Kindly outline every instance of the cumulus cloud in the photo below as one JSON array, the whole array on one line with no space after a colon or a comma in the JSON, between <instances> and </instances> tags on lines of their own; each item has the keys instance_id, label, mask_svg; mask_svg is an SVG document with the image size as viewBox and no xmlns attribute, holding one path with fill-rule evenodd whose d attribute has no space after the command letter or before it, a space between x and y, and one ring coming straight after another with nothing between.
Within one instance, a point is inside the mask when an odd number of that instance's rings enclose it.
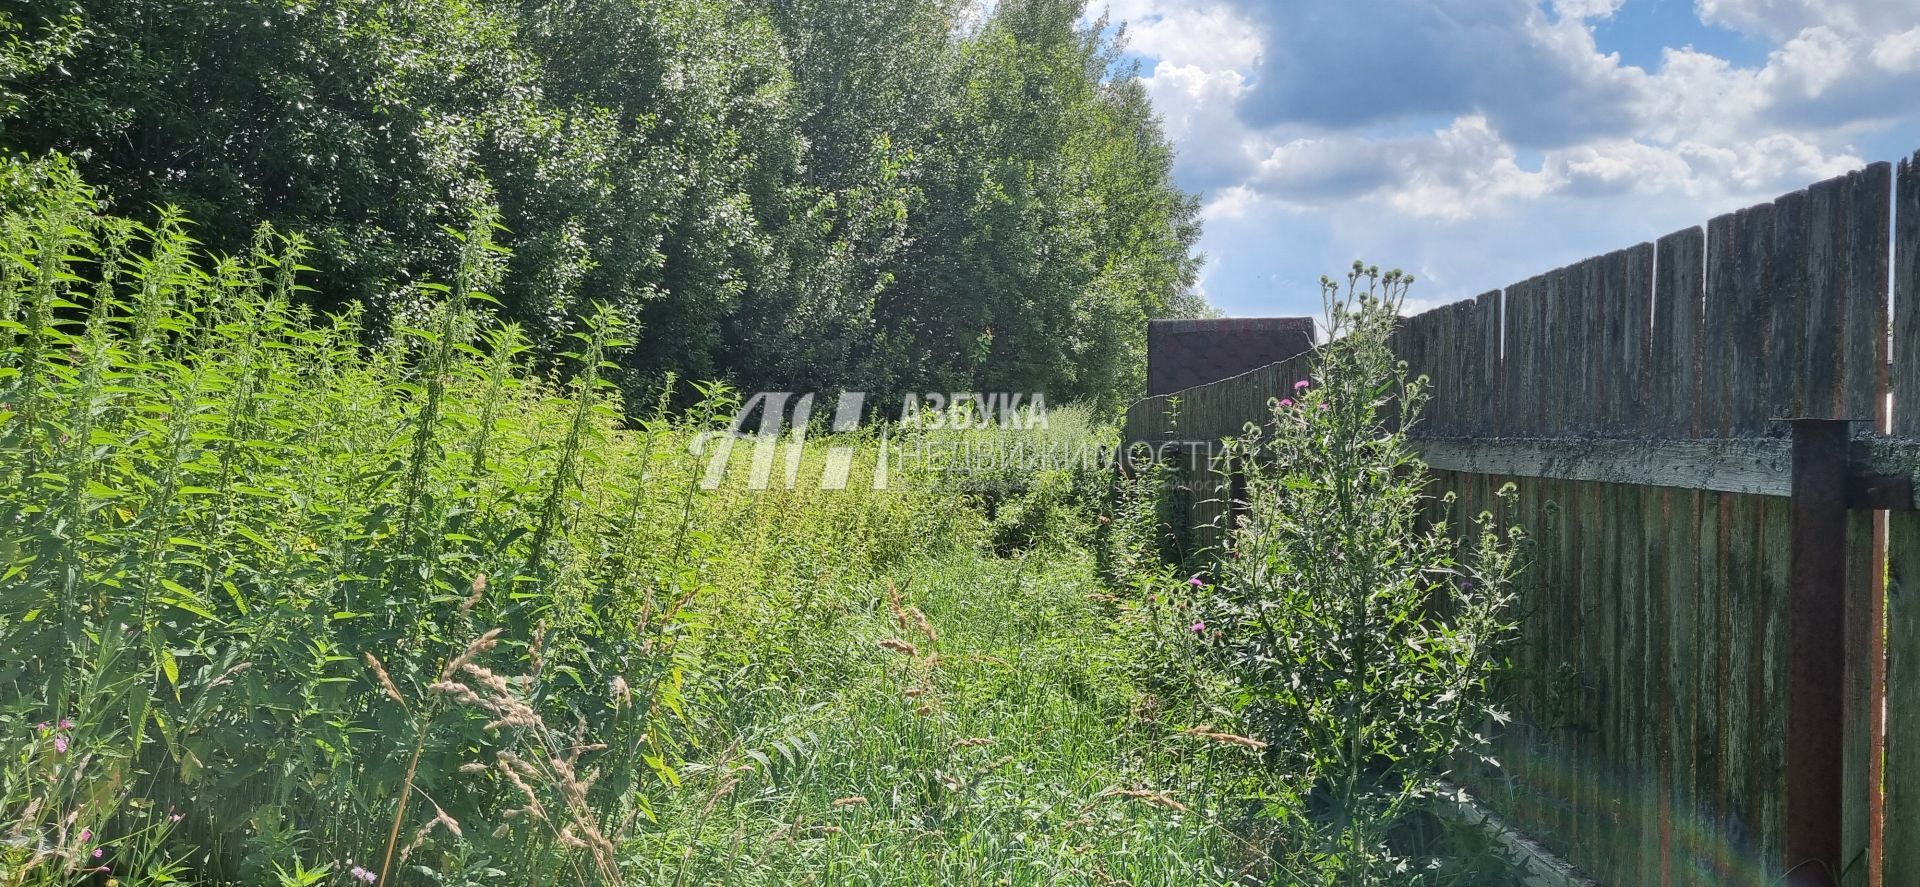
<instances>
[{"instance_id":1,"label":"cumulus cloud","mask_svg":"<svg viewBox=\"0 0 1920 887\"><path fill-rule=\"evenodd\" d=\"M1423 135L1391 139L1371 139L1355 136L1294 140L1274 146L1260 163L1252 185L1259 193L1289 202L1308 204L1367 196L1385 196L1395 208L1420 216L1460 219L1512 197L1537 195L1549 187L1544 175L1519 168L1514 150L1491 129L1484 117L1462 117L1443 129Z\"/></svg>"},{"instance_id":2,"label":"cumulus cloud","mask_svg":"<svg viewBox=\"0 0 1920 887\"><path fill-rule=\"evenodd\" d=\"M1160 61L1182 66L1196 66L1212 70L1245 70L1257 62L1263 50L1262 36L1254 24L1229 3L1204 0L1117 0L1106 8L1113 20L1126 23L1128 47L1132 50Z\"/></svg>"},{"instance_id":3,"label":"cumulus cloud","mask_svg":"<svg viewBox=\"0 0 1920 887\"><path fill-rule=\"evenodd\" d=\"M1624 4L1625 0L1554 0L1553 7L1556 15L1563 18L1592 19L1596 18L1601 19L1610 18Z\"/></svg>"},{"instance_id":4,"label":"cumulus cloud","mask_svg":"<svg viewBox=\"0 0 1920 887\"><path fill-rule=\"evenodd\" d=\"M1315 279L1302 268L1268 274L1258 269L1281 263L1266 245L1281 237L1293 252L1310 249L1405 261L1433 285L1482 289L1502 281L1478 276L1521 260L1496 258L1486 244L1553 242L1526 262L1563 253L1569 259L1657 234L1863 165L1860 141L1883 138L1893 125L1920 129L1920 25L1911 0L1693 0L1701 26L1732 27L1769 48L1763 59L1739 64L1675 39L1645 68L1600 49L1595 28L1623 13L1621 0L1115 0L1113 14L1130 22L1131 48L1152 60L1142 77L1180 150L1177 173L1185 187L1204 191L1212 287L1226 303L1255 280ZM1608 40L1646 38L1617 28Z\"/></svg>"},{"instance_id":5,"label":"cumulus cloud","mask_svg":"<svg viewBox=\"0 0 1920 887\"><path fill-rule=\"evenodd\" d=\"M1362 4L1319 0L1288 4L1240 0L1248 15L1261 23L1268 42L1242 113L1259 127L1292 124L1345 128L1413 118L1486 116L1494 127L1525 146L1549 147L1627 131L1634 122L1633 108L1645 78L1637 69L1621 67L1616 56L1597 52L1590 27L1577 17L1551 18L1530 0L1376 0ZM1584 11L1597 6L1583 1L1575 6Z\"/></svg>"},{"instance_id":6,"label":"cumulus cloud","mask_svg":"<svg viewBox=\"0 0 1920 887\"><path fill-rule=\"evenodd\" d=\"M1180 147L1177 162L1182 181L1189 188L1206 191L1242 182L1253 171L1254 159L1248 149L1253 136L1234 112L1247 87L1243 75L1232 69L1214 70L1162 60L1144 82L1170 138Z\"/></svg>"},{"instance_id":7,"label":"cumulus cloud","mask_svg":"<svg viewBox=\"0 0 1920 887\"><path fill-rule=\"evenodd\" d=\"M1577 196L1611 195L1635 191L1654 192L1686 188L1693 177L1694 169L1679 152L1629 140L1613 140L1565 149L1548 157L1543 167L1544 173L1554 190Z\"/></svg>"},{"instance_id":8,"label":"cumulus cloud","mask_svg":"<svg viewBox=\"0 0 1920 887\"><path fill-rule=\"evenodd\" d=\"M1732 28L1776 44L1763 67L1749 72L1759 111L1754 124L1787 128L1838 127L1883 121L1912 113L1913 97L1920 88L1920 27L1914 26L1920 11L1904 0L1697 0L1696 8L1701 21Z\"/></svg>"},{"instance_id":9,"label":"cumulus cloud","mask_svg":"<svg viewBox=\"0 0 1920 887\"><path fill-rule=\"evenodd\" d=\"M1912 26L1914 8L1901 0L1696 0L1695 9L1702 22L1723 26L1775 41L1783 41L1810 27L1826 27L1849 34L1883 33Z\"/></svg>"},{"instance_id":10,"label":"cumulus cloud","mask_svg":"<svg viewBox=\"0 0 1920 887\"><path fill-rule=\"evenodd\" d=\"M1237 185L1222 190L1206 202L1201 209L1201 219L1207 222L1243 219L1259 199L1258 193L1251 188L1243 185Z\"/></svg>"},{"instance_id":11,"label":"cumulus cloud","mask_svg":"<svg viewBox=\"0 0 1920 887\"><path fill-rule=\"evenodd\" d=\"M1920 69L1920 25L1909 30L1889 35L1876 44L1870 54L1871 59L1876 66L1889 73L1896 74L1910 73Z\"/></svg>"}]
</instances>

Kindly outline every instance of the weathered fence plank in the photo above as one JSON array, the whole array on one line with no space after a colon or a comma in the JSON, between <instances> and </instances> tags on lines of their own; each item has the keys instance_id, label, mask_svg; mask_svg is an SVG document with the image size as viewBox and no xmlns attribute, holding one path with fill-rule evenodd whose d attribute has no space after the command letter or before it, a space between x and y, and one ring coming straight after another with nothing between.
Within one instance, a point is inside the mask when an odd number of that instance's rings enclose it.
<instances>
[{"instance_id":1,"label":"weathered fence plank","mask_svg":"<svg viewBox=\"0 0 1920 887\"><path fill-rule=\"evenodd\" d=\"M1889 514L1886 610L1885 740L1884 781L1885 788L1883 884L1920 884L1920 513ZM1896 195L1893 254L1894 326L1892 339L1894 404L1891 429L1895 436L1920 436L1920 153L1900 164Z\"/></svg>"}]
</instances>

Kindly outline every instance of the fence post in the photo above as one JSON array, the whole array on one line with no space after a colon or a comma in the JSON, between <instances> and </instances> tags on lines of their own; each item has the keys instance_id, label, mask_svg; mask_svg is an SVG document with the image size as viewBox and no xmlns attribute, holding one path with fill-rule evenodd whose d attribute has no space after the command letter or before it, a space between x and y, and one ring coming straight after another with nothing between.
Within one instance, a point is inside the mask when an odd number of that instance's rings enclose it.
<instances>
[{"instance_id":1,"label":"fence post","mask_svg":"<svg viewBox=\"0 0 1920 887\"><path fill-rule=\"evenodd\" d=\"M1846 567L1848 515L1849 421L1829 419L1792 419L1791 544L1788 602L1785 863L1791 886L1837 884L1841 867L1843 779Z\"/></svg>"}]
</instances>

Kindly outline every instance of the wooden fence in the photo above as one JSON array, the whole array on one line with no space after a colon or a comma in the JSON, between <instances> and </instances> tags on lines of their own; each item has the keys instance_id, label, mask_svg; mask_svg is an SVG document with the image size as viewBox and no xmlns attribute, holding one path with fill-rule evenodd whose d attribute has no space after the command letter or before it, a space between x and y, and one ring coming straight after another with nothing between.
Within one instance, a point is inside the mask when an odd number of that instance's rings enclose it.
<instances>
[{"instance_id":1,"label":"wooden fence","mask_svg":"<svg viewBox=\"0 0 1920 887\"><path fill-rule=\"evenodd\" d=\"M1519 489L1516 517L1532 538L1523 589L1514 724L1497 739L1502 771L1470 776L1474 789L1518 827L1603 884L1920 884L1920 519L1911 493L1920 451L1920 166L1919 155L1895 168L1882 163L1649 242L1600 256L1406 320L1394 346L1413 371L1433 379L1433 399L1416 437L1440 491L1458 495L1451 521L1494 507L1494 492L1510 481ZM1269 402L1309 372L1310 353L1221 382L1135 403L1126 417L1129 441L1200 452L1267 415ZM1221 520L1234 485L1224 478L1197 497L1196 523Z\"/></svg>"}]
</instances>

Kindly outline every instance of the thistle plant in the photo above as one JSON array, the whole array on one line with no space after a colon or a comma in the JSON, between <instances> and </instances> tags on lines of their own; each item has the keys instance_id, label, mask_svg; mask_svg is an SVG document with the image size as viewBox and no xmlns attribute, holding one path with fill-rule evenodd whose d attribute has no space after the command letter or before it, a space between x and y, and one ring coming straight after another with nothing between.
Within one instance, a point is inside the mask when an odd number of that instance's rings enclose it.
<instances>
[{"instance_id":1,"label":"thistle plant","mask_svg":"<svg viewBox=\"0 0 1920 887\"><path fill-rule=\"evenodd\" d=\"M1479 515L1463 546L1446 522L1428 522L1427 475L1408 439L1426 400L1425 379L1410 379L1388 344L1411 277L1357 266L1343 284L1323 280L1330 341L1317 352L1312 373L1272 399L1270 421L1235 444L1231 463L1249 466L1245 499L1203 609L1209 653L1233 685L1224 697L1268 745L1264 762L1273 769L1271 813L1294 820L1304 834L1299 853L1316 883L1373 884L1400 877L1402 851L1388 841L1393 828L1437 793L1454 762L1483 749L1485 725L1504 717L1490 688L1516 627L1509 614L1517 530L1502 533L1494 514Z\"/></svg>"}]
</instances>

